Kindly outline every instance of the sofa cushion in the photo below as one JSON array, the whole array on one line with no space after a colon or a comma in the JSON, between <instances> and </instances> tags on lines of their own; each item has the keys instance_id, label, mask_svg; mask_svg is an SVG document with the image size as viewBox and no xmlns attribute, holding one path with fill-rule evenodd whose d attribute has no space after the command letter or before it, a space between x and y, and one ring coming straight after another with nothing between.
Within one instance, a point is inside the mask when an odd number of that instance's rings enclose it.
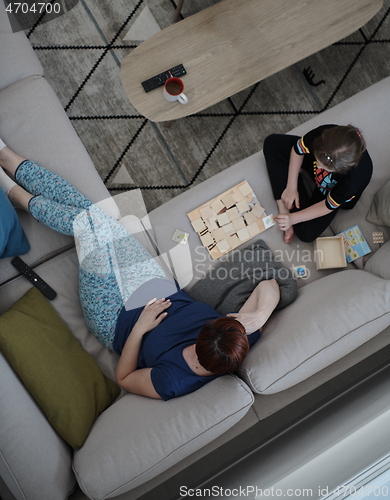
<instances>
[{"instance_id":1,"label":"sofa cushion","mask_svg":"<svg viewBox=\"0 0 390 500\"><path fill-rule=\"evenodd\" d=\"M382 246L367 262L365 266L364 270L372 273L384 279L390 280L390 241Z\"/></svg>"},{"instance_id":2,"label":"sofa cushion","mask_svg":"<svg viewBox=\"0 0 390 500\"><path fill-rule=\"evenodd\" d=\"M298 299L282 311L274 313L264 327L263 335L249 353L240 371L240 375L257 394L270 394L281 391L298 383L341 358L373 337L390 325L390 282L363 271L355 269L339 272L307 285L299 290Z\"/></svg>"},{"instance_id":3,"label":"sofa cushion","mask_svg":"<svg viewBox=\"0 0 390 500\"><path fill-rule=\"evenodd\" d=\"M390 181L388 181L376 194L366 217L368 221L379 225L390 226Z\"/></svg>"},{"instance_id":4,"label":"sofa cushion","mask_svg":"<svg viewBox=\"0 0 390 500\"><path fill-rule=\"evenodd\" d=\"M0 222L0 258L3 258L13 256L22 255L29 251L30 247L27 239L21 226L14 208L13 207L4 191L0 188L0 211L1 215Z\"/></svg>"},{"instance_id":5,"label":"sofa cushion","mask_svg":"<svg viewBox=\"0 0 390 500\"><path fill-rule=\"evenodd\" d=\"M23 32L13 33L8 17L5 11L5 7L4 2L0 2L0 66L1 70L0 75L0 90L11 85L19 80L35 75L43 76L43 68L28 40Z\"/></svg>"},{"instance_id":6,"label":"sofa cushion","mask_svg":"<svg viewBox=\"0 0 390 500\"><path fill-rule=\"evenodd\" d=\"M120 393L119 386L104 376L91 356L85 352L47 299L35 288L31 289L0 317L0 346L3 353L60 436L74 448L81 448L97 416L108 407Z\"/></svg>"},{"instance_id":7,"label":"sofa cushion","mask_svg":"<svg viewBox=\"0 0 390 500\"><path fill-rule=\"evenodd\" d=\"M78 483L87 496L95 500L116 497L155 477L193 453L226 431L242 418L249 410L254 400L253 395L247 386L235 376L226 375L210 382L195 392L166 402L129 394L113 405L97 419L83 447L75 453L73 467Z\"/></svg>"},{"instance_id":8,"label":"sofa cushion","mask_svg":"<svg viewBox=\"0 0 390 500\"><path fill-rule=\"evenodd\" d=\"M41 77L30 77L16 83L0 92L0 135L6 144L22 156L33 160L70 181L73 185L94 202L106 202L102 208L115 217L119 218L119 211L104 185L93 164L57 97L46 80ZM18 211L21 222L32 249L23 258L29 265L33 266L74 245L73 238L57 233L34 220L27 212ZM6 258L0 268L0 283L9 280L18 274Z\"/></svg>"}]
</instances>

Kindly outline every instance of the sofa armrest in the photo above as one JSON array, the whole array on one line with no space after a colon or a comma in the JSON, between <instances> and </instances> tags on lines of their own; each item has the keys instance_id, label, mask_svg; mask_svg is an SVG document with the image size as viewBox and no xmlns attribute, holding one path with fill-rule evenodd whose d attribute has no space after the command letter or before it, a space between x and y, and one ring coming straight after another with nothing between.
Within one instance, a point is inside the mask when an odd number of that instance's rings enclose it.
<instances>
[{"instance_id":1,"label":"sofa armrest","mask_svg":"<svg viewBox=\"0 0 390 500\"><path fill-rule=\"evenodd\" d=\"M240 370L240 374L254 392L261 394L273 394L286 389L304 380L342 358L378 334L390 325L390 282L365 271L353 269L338 272L311 283L301 288L295 301L284 309L274 313L264 327L263 335L250 351Z\"/></svg>"},{"instance_id":2,"label":"sofa armrest","mask_svg":"<svg viewBox=\"0 0 390 500\"><path fill-rule=\"evenodd\" d=\"M0 66L1 70L0 75L0 90L5 88L20 80L34 75L43 76L43 69L39 60L24 33L24 32L13 33L10 24L5 8L4 2L0 2Z\"/></svg>"},{"instance_id":3,"label":"sofa armrest","mask_svg":"<svg viewBox=\"0 0 390 500\"><path fill-rule=\"evenodd\" d=\"M156 400L131 394L126 395L101 414L95 423L83 447L75 453L73 468L80 487L88 497L96 500L116 497L150 480L201 448L233 426L248 412L254 401L253 395L245 383L236 377L227 375L214 380L193 393L167 401Z\"/></svg>"},{"instance_id":4,"label":"sofa armrest","mask_svg":"<svg viewBox=\"0 0 390 500\"><path fill-rule=\"evenodd\" d=\"M4 357L0 353L0 423L0 474L9 489L17 500L51 500L59 498L65 499L73 489L76 481L71 469L72 452L69 446L61 439L48 422L44 415Z\"/></svg>"}]
</instances>

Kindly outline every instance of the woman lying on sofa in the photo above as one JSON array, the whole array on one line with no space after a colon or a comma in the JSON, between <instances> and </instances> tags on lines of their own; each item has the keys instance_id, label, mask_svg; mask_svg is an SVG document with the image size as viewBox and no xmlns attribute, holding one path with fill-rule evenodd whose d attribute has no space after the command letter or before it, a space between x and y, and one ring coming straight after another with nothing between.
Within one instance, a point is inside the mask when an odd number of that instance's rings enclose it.
<instances>
[{"instance_id":1,"label":"woman lying on sofa","mask_svg":"<svg viewBox=\"0 0 390 500\"><path fill-rule=\"evenodd\" d=\"M193 300L169 280L163 270L142 245L118 222L95 205L64 179L36 164L17 155L0 140L0 165L16 180L17 184L0 168L0 184L14 205L31 213L34 218L56 231L75 237L79 261L79 294L86 322L90 330L102 344L120 355L115 376L119 385L129 392L165 400L192 392L220 375L237 372L250 348L259 337L261 329L279 302L280 297L279 284L274 280L262 281L254 290L238 313L231 313L224 317L208 305ZM140 294L146 300L139 307ZM155 299L158 290L163 298Z\"/></svg>"},{"instance_id":2,"label":"woman lying on sofa","mask_svg":"<svg viewBox=\"0 0 390 500\"><path fill-rule=\"evenodd\" d=\"M353 208L371 179L373 168L372 161L366 149L365 141L360 131L351 125L345 126L323 125L310 131L302 137L292 135L272 134L265 139L263 150L274 195L279 211L275 219L279 226L285 233L284 238L286 243L290 243L295 233L301 241L312 242L329 226L339 209L349 209ZM304 174L311 187L309 194L304 183Z\"/></svg>"}]
</instances>

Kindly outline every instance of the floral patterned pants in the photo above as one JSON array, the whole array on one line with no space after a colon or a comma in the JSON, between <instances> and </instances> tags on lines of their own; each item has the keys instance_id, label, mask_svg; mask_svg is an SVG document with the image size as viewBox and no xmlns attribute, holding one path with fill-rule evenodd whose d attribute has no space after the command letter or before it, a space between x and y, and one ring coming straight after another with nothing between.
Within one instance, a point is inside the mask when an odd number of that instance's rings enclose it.
<instances>
[{"instance_id":1,"label":"floral patterned pants","mask_svg":"<svg viewBox=\"0 0 390 500\"><path fill-rule=\"evenodd\" d=\"M74 236L80 265L79 270L79 288L81 304L88 327L101 343L112 350L116 325L119 314L124 305L134 291L149 280L155 278L166 278L164 271L143 246L118 222L107 214L74 188L67 180L27 159L20 164L15 174L16 182L34 196L29 203L29 209L33 217L55 231L68 235Z\"/></svg>"}]
</instances>

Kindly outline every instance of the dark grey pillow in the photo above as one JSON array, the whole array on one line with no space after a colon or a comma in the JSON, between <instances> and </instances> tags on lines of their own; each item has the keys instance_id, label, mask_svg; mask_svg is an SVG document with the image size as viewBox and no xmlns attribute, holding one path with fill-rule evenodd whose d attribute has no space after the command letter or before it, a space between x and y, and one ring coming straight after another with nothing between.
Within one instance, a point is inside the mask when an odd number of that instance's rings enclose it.
<instances>
[{"instance_id":1,"label":"dark grey pillow","mask_svg":"<svg viewBox=\"0 0 390 500\"><path fill-rule=\"evenodd\" d=\"M238 311L249 297L255 287L263 280L275 279L280 287L280 299L277 309L281 309L292 302L297 296L297 284L290 270L274 259L272 252L263 240L259 240L250 246L241 250L236 250L226 255L226 260L221 261L206 277L196 283L188 293L194 300L208 304L223 315Z\"/></svg>"}]
</instances>

